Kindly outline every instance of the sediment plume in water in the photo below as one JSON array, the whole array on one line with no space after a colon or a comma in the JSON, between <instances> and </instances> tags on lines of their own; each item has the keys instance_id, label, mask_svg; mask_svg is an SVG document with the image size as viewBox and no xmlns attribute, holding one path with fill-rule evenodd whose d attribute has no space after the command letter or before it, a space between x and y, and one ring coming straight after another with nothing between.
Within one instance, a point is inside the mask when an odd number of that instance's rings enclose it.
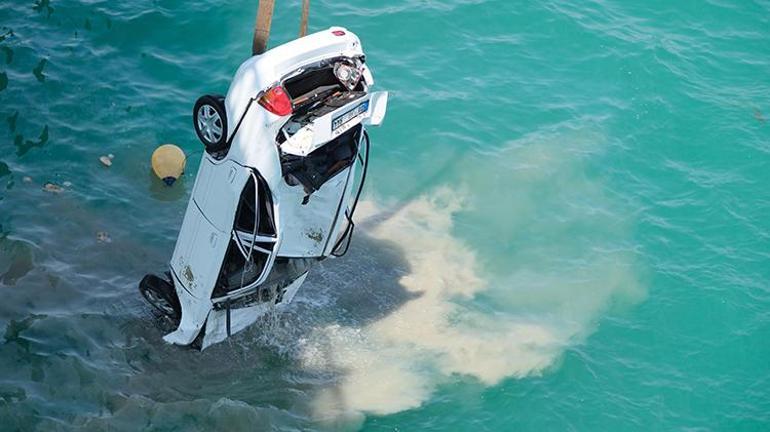
<instances>
[{"instance_id":1,"label":"sediment plume in water","mask_svg":"<svg viewBox=\"0 0 770 432\"><path fill-rule=\"evenodd\" d=\"M614 301L635 301L645 295L637 280L632 250L602 248L607 239L615 243L628 233L628 222L603 189L601 183L585 175L582 154L602 151L602 135L581 130L571 134L543 133L510 143L493 164L479 165L467 160L469 168L458 185L440 187L391 211L373 201L363 202L357 215L363 235L398 249L406 262L397 281L407 298L377 319L347 322L333 322L315 327L300 343L298 355L306 368L338 371L337 383L318 392L313 409L318 418L336 426L361 422L364 413L387 414L417 407L427 400L438 385L457 375L491 386L507 378L544 373L568 347L585 339L604 310ZM499 231L498 244L481 251L457 232L456 220L460 217ZM517 261L499 264L489 255L524 236L542 236L542 244L528 242L529 248L515 254ZM483 188L500 191L495 202L484 202L467 192ZM341 272L379 271L364 265ZM358 286L354 288L377 296L376 287ZM588 228L599 233L587 237ZM561 189L543 187L557 183ZM528 199L537 193L538 201Z\"/></svg>"}]
</instances>

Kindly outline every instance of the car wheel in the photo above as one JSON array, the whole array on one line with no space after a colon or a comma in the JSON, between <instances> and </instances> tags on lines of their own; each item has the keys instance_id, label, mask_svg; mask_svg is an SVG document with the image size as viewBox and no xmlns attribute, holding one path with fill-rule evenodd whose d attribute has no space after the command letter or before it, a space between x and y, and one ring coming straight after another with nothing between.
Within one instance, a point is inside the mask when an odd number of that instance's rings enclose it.
<instances>
[{"instance_id":1,"label":"car wheel","mask_svg":"<svg viewBox=\"0 0 770 432\"><path fill-rule=\"evenodd\" d=\"M204 145L207 152L212 153L224 150L227 146L227 119L223 96L204 95L198 99L195 105L193 113L193 120L196 133L198 137Z\"/></svg>"},{"instance_id":2,"label":"car wheel","mask_svg":"<svg viewBox=\"0 0 770 432\"><path fill-rule=\"evenodd\" d=\"M140 292L150 305L163 315L174 321L178 322L181 317L181 306L173 285L168 281L155 275L149 274L144 277L139 285Z\"/></svg>"}]
</instances>

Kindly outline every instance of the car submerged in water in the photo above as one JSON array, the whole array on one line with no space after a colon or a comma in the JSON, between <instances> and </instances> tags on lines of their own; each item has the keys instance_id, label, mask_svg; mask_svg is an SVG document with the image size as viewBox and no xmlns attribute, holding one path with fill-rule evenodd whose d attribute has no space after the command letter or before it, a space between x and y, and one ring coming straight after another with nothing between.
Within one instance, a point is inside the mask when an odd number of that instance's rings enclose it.
<instances>
[{"instance_id":1,"label":"car submerged in water","mask_svg":"<svg viewBox=\"0 0 770 432\"><path fill-rule=\"evenodd\" d=\"M140 284L140 292L150 304L177 326L163 338L169 343L206 348L249 326L270 309L290 303L316 261L345 254L354 231L353 215L366 178L370 143L365 127L381 125L387 108L388 93L370 91L374 81L358 37L344 28L334 27L281 45L245 61L236 73L226 97L205 95L196 102L193 114L194 127L206 150L202 160L166 277L147 274Z\"/></svg>"}]
</instances>

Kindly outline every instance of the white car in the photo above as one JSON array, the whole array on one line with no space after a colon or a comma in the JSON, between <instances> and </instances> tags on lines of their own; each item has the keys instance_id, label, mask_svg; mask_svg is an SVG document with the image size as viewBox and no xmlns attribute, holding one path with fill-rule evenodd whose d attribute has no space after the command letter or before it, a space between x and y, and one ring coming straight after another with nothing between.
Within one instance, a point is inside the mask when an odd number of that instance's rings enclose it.
<instances>
[{"instance_id":1,"label":"white car","mask_svg":"<svg viewBox=\"0 0 770 432\"><path fill-rule=\"evenodd\" d=\"M387 106L387 92L370 92L374 82L358 37L344 28L335 27L281 45L244 62L236 73L226 97L205 95L196 102L193 115L195 130L206 147L166 278L147 274L140 284L140 292L154 307L178 326L163 338L170 343L205 348L247 327L270 309L290 303L315 261L347 252L354 226L352 218L365 180L369 153L369 140L365 127L382 123Z\"/></svg>"}]
</instances>

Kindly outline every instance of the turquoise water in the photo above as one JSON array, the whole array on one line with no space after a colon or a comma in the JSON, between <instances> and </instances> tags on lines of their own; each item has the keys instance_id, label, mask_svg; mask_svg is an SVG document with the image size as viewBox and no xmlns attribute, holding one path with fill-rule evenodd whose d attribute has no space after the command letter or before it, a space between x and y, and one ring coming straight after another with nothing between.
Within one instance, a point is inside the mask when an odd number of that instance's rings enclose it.
<instances>
[{"instance_id":1,"label":"turquoise water","mask_svg":"<svg viewBox=\"0 0 770 432\"><path fill-rule=\"evenodd\" d=\"M379 88L392 92L387 122L373 132L372 166L351 254L317 267L290 310L202 353L163 345L161 331L135 289L144 273L161 271L170 257L201 154L192 155L185 179L169 190L149 173L149 157L156 145L173 141L192 154L200 150L189 120L193 102L202 93L226 91L231 75L248 54L256 1L150 1L0 0L0 327L0 431L388 430L611 430L770 431L770 1L522 1L489 0L312 1L311 31L342 24L361 36ZM292 39L299 25L299 0L277 5L272 44ZM60 194L42 190L46 181L62 186ZM99 156L114 154L111 168L101 166Z\"/></svg>"}]
</instances>

